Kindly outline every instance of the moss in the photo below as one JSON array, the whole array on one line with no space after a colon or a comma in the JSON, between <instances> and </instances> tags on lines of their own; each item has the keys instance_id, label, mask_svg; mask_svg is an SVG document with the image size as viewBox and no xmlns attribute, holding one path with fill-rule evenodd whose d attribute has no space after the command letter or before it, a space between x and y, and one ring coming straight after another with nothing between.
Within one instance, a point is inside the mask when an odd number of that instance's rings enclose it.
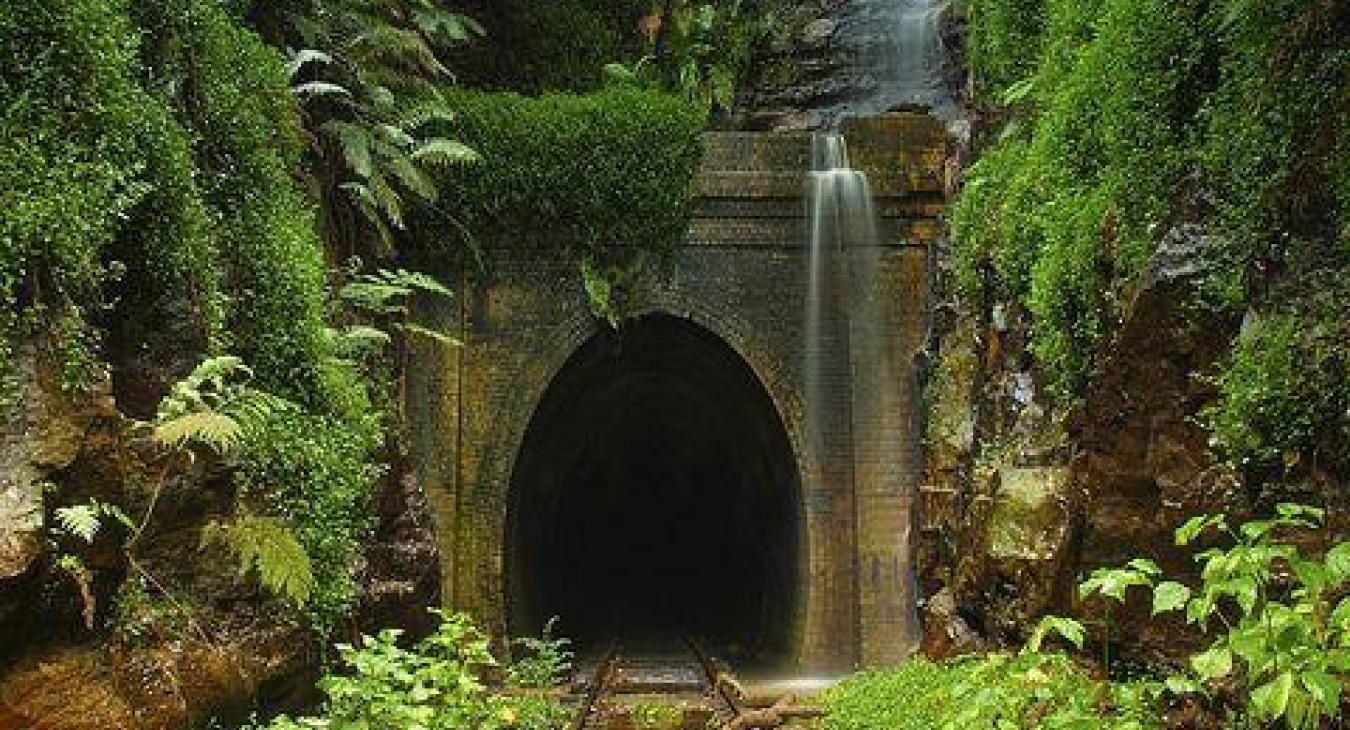
<instances>
[{"instance_id":1,"label":"moss","mask_svg":"<svg viewBox=\"0 0 1350 730\"><path fill-rule=\"evenodd\" d=\"M1149 705L1147 684L1139 683L1117 684L1093 680L1084 669L1063 656L1038 654L1014 657L996 654L938 662L913 658L897 668L862 672L828 691L823 698L827 712L821 723L824 730L924 730L937 727L1006 728L1067 727L1118 728L1162 728L1157 709Z\"/></svg>"},{"instance_id":2,"label":"moss","mask_svg":"<svg viewBox=\"0 0 1350 730\"><path fill-rule=\"evenodd\" d=\"M444 181L444 204L475 237L478 247L512 246L562 250L615 278L616 272L659 260L682 242L688 221L692 179L701 157L702 112L662 93L623 89L612 89L588 95L551 94L533 98L509 93L454 92L449 99L459 114L451 132L480 153L483 163L453 170ZM440 233L455 236L456 229Z\"/></svg>"}]
</instances>

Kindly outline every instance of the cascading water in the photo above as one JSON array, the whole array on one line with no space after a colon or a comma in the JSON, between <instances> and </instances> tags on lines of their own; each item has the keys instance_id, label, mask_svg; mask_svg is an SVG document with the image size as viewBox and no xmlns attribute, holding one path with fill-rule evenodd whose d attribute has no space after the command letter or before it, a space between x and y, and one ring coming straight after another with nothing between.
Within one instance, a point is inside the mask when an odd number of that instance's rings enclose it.
<instances>
[{"instance_id":1,"label":"cascading water","mask_svg":"<svg viewBox=\"0 0 1350 730\"><path fill-rule=\"evenodd\" d=\"M817 134L812 139L813 170L808 177L807 203L810 228L809 278L806 320L806 364L808 437L818 454L828 429L826 404L835 401L826 392L826 388L848 385L848 371L837 372L839 363L848 364L850 344L846 329L850 318L849 256L851 252L869 251L875 256L877 237L870 185L864 172L850 168L845 140L840 134Z\"/></svg>"},{"instance_id":2,"label":"cascading water","mask_svg":"<svg viewBox=\"0 0 1350 730\"><path fill-rule=\"evenodd\" d=\"M856 0L856 9L851 21L853 41L860 68L871 80L869 93L849 104L848 113L860 115L881 113L903 104L926 105L936 117L950 120L955 116L956 108L947 75L946 53L941 32L942 19L952 0Z\"/></svg>"},{"instance_id":3,"label":"cascading water","mask_svg":"<svg viewBox=\"0 0 1350 730\"><path fill-rule=\"evenodd\" d=\"M809 273L806 320L806 441L813 460L823 464L834 443L864 444L846 469L824 472L843 483L869 484L870 494L853 494L856 522L860 537L859 567L868 562L872 577L885 573L892 579L859 587L863 630L891 632L888 638L862 636L865 652L868 646L896 647L870 658L884 663L902 657L918 643L918 624L915 586L908 551L907 527L883 542L895 546L892 552L862 546L890 516L867 513L879 504L906 503L902 478L896 473L898 455L912 446L913 435L904 425L908 417L897 390L902 375L890 360L882 296L877 279L880 268L880 238L867 174L850 167L846 143L841 134L817 134L812 139L813 169L808 178L807 201L810 230Z\"/></svg>"}]
</instances>

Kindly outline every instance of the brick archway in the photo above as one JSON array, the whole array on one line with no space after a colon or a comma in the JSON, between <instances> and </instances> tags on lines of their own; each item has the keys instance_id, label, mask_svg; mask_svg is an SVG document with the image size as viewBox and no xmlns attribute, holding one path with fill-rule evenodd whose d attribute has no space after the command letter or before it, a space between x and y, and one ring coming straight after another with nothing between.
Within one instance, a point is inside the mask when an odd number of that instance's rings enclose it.
<instances>
[{"instance_id":1,"label":"brick archway","mask_svg":"<svg viewBox=\"0 0 1350 730\"><path fill-rule=\"evenodd\" d=\"M828 669L889 662L905 656L915 597L906 580L912 497L919 471L912 363L925 335L928 247L941 233L944 138L940 126L926 117L901 115L860 122L848 131L854 161L871 173L884 233L875 296L883 302L884 346L889 361L903 366L893 375L899 396L891 413L861 416L817 454L804 451L805 301L807 277L803 191L811 141L805 136L733 134L711 135L687 241L662 268L649 272L629 293L632 316L658 314L687 321L717 338L744 363L770 401L785 432L801 485L800 587L791 621L791 657L801 668ZM461 276L456 303L421 313L426 324L453 331L464 344L454 349L421 342L412 357L408 386L414 462L434 508L441 548L443 597L450 607L471 612L493 632L505 632L508 623L507 522L513 473L532 418L550 384L569 359L600 331L588 308L576 265L559 255L525 248L493 251L487 277ZM868 394L845 386L833 394L839 407L866 414Z\"/></svg>"}]
</instances>

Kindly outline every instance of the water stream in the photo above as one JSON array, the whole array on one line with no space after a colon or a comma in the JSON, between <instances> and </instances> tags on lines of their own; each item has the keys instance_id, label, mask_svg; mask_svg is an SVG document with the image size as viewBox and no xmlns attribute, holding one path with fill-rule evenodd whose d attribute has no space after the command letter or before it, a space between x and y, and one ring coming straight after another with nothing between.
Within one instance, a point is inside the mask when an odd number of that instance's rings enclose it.
<instances>
[{"instance_id":1,"label":"water stream","mask_svg":"<svg viewBox=\"0 0 1350 730\"><path fill-rule=\"evenodd\" d=\"M805 352L807 447L827 483L850 485L860 543L859 564L871 566L859 587L865 661L870 647L900 647L899 653L886 648L871 658L887 661L897 659L916 643L918 627L905 524L894 520L893 505L903 502L904 481L897 471L897 460L914 436L906 427L907 418L899 391L904 376L892 366L885 296L878 285L881 257L879 230L867 174L851 167L844 138L838 134L818 134L812 138L813 169L808 176L806 200L810 230ZM851 454L842 462L837 460L844 443L843 453Z\"/></svg>"},{"instance_id":2,"label":"water stream","mask_svg":"<svg viewBox=\"0 0 1350 730\"><path fill-rule=\"evenodd\" d=\"M850 27L860 71L868 76L867 91L849 104L846 114L865 115L880 113L902 105L927 106L936 117L951 120L957 111L947 76L947 52L943 45L941 22L952 0L856 0Z\"/></svg>"}]
</instances>

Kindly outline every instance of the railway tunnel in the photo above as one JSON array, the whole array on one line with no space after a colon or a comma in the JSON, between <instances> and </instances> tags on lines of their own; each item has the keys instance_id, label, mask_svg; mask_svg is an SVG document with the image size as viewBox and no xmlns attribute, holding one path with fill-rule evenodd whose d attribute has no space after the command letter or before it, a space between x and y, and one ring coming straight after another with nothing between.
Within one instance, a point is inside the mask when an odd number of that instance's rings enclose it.
<instances>
[{"instance_id":1,"label":"railway tunnel","mask_svg":"<svg viewBox=\"0 0 1350 730\"><path fill-rule=\"evenodd\" d=\"M774 404L750 367L720 338L686 319L650 314L590 337L568 360L551 382L531 419L512 475L505 552L510 628L515 635L537 633L550 617L558 617L558 631L583 645L677 633L696 638L725 656L765 662L787 657L792 649L793 616L800 592L802 536L799 476L789 440Z\"/></svg>"}]
</instances>

